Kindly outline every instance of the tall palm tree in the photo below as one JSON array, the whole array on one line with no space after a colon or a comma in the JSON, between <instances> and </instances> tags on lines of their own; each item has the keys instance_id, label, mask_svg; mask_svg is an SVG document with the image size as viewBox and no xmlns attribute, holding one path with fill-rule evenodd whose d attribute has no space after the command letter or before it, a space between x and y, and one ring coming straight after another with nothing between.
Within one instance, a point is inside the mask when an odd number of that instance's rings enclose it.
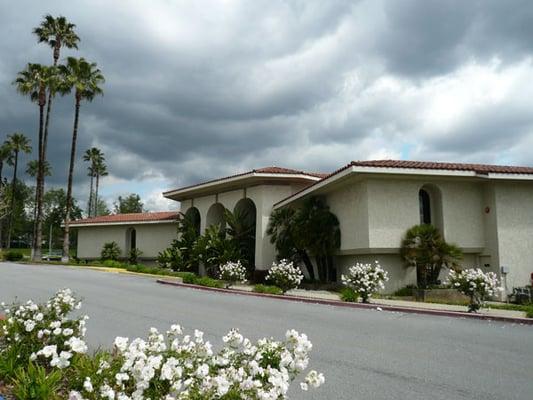
<instances>
[{"instance_id":1,"label":"tall palm tree","mask_svg":"<svg viewBox=\"0 0 533 400\"><path fill-rule=\"evenodd\" d=\"M98 217L98 211L97 206L98 202L99 186L100 178L108 175L107 167L105 163L105 159L102 153L102 156L96 163L94 167L94 171L96 179L95 190L95 202L94 215Z\"/></svg>"},{"instance_id":2,"label":"tall palm tree","mask_svg":"<svg viewBox=\"0 0 533 400\"><path fill-rule=\"evenodd\" d=\"M103 158L103 154L100 149L95 147L91 147L93 148L87 149L83 157L83 161L91 162L88 168L90 179L90 191L89 196L88 215L90 218L94 208L93 205L94 183L94 179L96 175L96 169L95 167L99 160Z\"/></svg>"},{"instance_id":3,"label":"tall palm tree","mask_svg":"<svg viewBox=\"0 0 533 400\"><path fill-rule=\"evenodd\" d=\"M30 153L31 149L30 140L22 133L16 132L8 136L8 141L12 156L9 160L9 164L13 166L13 175L11 188L11 194L10 215L8 228L6 248L10 248L10 244L13 225L14 210L17 195L16 191L17 175L19 153Z\"/></svg>"},{"instance_id":4,"label":"tall palm tree","mask_svg":"<svg viewBox=\"0 0 533 400\"><path fill-rule=\"evenodd\" d=\"M43 135L44 119L44 108L46 104L46 93L49 86L56 86L57 82L57 75L55 67L48 67L37 64L29 63L23 71L19 72L17 78L14 83L21 94L29 96L32 101L37 103L39 107L39 126L38 141L40 165L45 166L42 162ZM42 218L42 201L37 201L37 213L34 227L33 248L33 260L38 262L41 258ZM40 192L42 188L41 183L42 174L37 174L36 199L41 200Z\"/></svg>"},{"instance_id":5,"label":"tall palm tree","mask_svg":"<svg viewBox=\"0 0 533 400\"><path fill-rule=\"evenodd\" d=\"M82 100L88 101L92 101L96 95L101 95L103 92L100 86L105 82L105 80L100 70L97 68L96 63L89 63L83 58L68 57L66 65L60 66L60 70L66 84L67 91L74 89L75 105L75 112L72 139L67 189L66 210L64 228L63 255L62 260L66 262L69 260L69 224L72 199L72 185L76 153L76 147L78 131L79 115Z\"/></svg>"},{"instance_id":6,"label":"tall palm tree","mask_svg":"<svg viewBox=\"0 0 533 400\"><path fill-rule=\"evenodd\" d=\"M43 18L41 24L32 31L38 37L38 42L48 44L53 50L53 66L56 67L60 56L61 47L78 49L79 38L73 29L77 26L69 22L63 15L55 18L49 14ZM48 134L52 103L54 97L58 88L53 85L49 85L48 92L47 106L42 145L39 149L39 155L44 167L46 159L46 154L48 138ZM41 186L37 192L38 195L37 202L42 202L44 194L44 172L40 171L39 181Z\"/></svg>"},{"instance_id":7,"label":"tall palm tree","mask_svg":"<svg viewBox=\"0 0 533 400\"><path fill-rule=\"evenodd\" d=\"M0 195L4 195L4 184L3 169L4 163L7 163L10 157L11 153L11 149L8 142L6 140L0 147ZM3 244L2 236L3 232L4 215L0 215L0 249L2 248ZM4 199L0 199L3 202Z\"/></svg>"}]
</instances>

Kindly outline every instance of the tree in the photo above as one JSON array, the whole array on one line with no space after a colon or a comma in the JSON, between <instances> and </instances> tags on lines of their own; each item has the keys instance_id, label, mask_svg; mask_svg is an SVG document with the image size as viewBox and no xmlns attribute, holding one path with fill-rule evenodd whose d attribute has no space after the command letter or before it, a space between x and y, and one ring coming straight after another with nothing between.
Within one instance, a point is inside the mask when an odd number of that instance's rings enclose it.
<instances>
[{"instance_id":1,"label":"tree","mask_svg":"<svg viewBox=\"0 0 533 400\"><path fill-rule=\"evenodd\" d=\"M278 209L273 211L267 231L271 237L271 241L276 247L280 258L287 258L297 262L303 262L311 280L315 280L314 269L311 258L315 259L320 281L335 280L333 260L334 251L340 247L340 233L339 222L336 216L330 212L329 208L325 202L319 198L314 197L309 199L298 209Z\"/></svg>"},{"instance_id":2,"label":"tree","mask_svg":"<svg viewBox=\"0 0 533 400\"><path fill-rule=\"evenodd\" d=\"M3 235L2 237L3 229L3 225L4 219L7 213L8 205L6 201L5 188L5 180L3 176L3 167L5 162L6 164L11 154L11 150L7 141L0 145L0 210L0 250L3 245Z\"/></svg>"},{"instance_id":3,"label":"tree","mask_svg":"<svg viewBox=\"0 0 533 400\"><path fill-rule=\"evenodd\" d=\"M136 213L141 213L146 211L139 195L137 194L130 194L125 197L119 196L117 200L114 204L114 210L115 214Z\"/></svg>"},{"instance_id":4,"label":"tree","mask_svg":"<svg viewBox=\"0 0 533 400\"><path fill-rule=\"evenodd\" d=\"M39 160L31 160L27 162L26 169L26 174L31 177L36 177L38 173L39 164ZM44 176L48 177L52 175L52 171L50 163L47 161L45 161L43 171L44 169Z\"/></svg>"},{"instance_id":5,"label":"tree","mask_svg":"<svg viewBox=\"0 0 533 400\"><path fill-rule=\"evenodd\" d=\"M108 175L107 167L105 163L105 159L102 152L102 155L100 159L95 163L94 167L94 171L96 179L95 192L95 205L98 204L99 194L99 188L100 178ZM98 216L98 209L95 208L95 216Z\"/></svg>"},{"instance_id":6,"label":"tree","mask_svg":"<svg viewBox=\"0 0 533 400\"><path fill-rule=\"evenodd\" d=\"M240 260L244 262L245 266L250 273L253 272L255 264L255 215L251 215L245 210L241 211L237 209L233 213L225 208L224 214L224 218L227 227L225 232L239 250L240 256Z\"/></svg>"},{"instance_id":7,"label":"tree","mask_svg":"<svg viewBox=\"0 0 533 400\"><path fill-rule=\"evenodd\" d=\"M10 246L15 204L17 198L16 185L19 154L22 153L31 153L31 147L29 139L22 133L16 132L8 136L8 141L12 154L11 158L8 158L9 164L13 166L12 191L11 202L10 207L12 211L10 215L8 226L6 249L11 247Z\"/></svg>"},{"instance_id":8,"label":"tree","mask_svg":"<svg viewBox=\"0 0 533 400\"><path fill-rule=\"evenodd\" d=\"M402 241L401 245L400 254L404 262L405 267L412 267L416 268L417 274L417 283L420 288L426 288L431 285L437 285L441 268L454 268L458 266L458 262L462 257L462 252L458 247L445 241L436 227L426 224L414 226L407 231Z\"/></svg>"},{"instance_id":9,"label":"tree","mask_svg":"<svg viewBox=\"0 0 533 400\"><path fill-rule=\"evenodd\" d=\"M96 210L95 215L101 216L104 215L110 215L111 213L106 202L101 198L100 198L95 202L95 206Z\"/></svg>"},{"instance_id":10,"label":"tree","mask_svg":"<svg viewBox=\"0 0 533 400\"><path fill-rule=\"evenodd\" d=\"M66 211L66 191L62 188L57 189L51 189L46 192L43 198L43 231L50 235L50 231L52 234L52 247L57 248L61 242L61 236L62 230L61 225L65 219ZM70 218L74 220L82 218L82 210L78 205L76 199L73 198L70 213ZM48 240L50 240L50 236L48 236Z\"/></svg>"},{"instance_id":11,"label":"tree","mask_svg":"<svg viewBox=\"0 0 533 400\"><path fill-rule=\"evenodd\" d=\"M39 109L39 131L38 129L39 166L45 167L42 159L43 137L44 113L44 107L46 104L46 92L49 87L57 87L57 75L55 67L48 67L37 64L28 63L25 70L19 72L17 77L14 83L21 94L29 96L32 102L37 102ZM42 217L42 203L41 199L42 187L41 183L42 173L37 173L36 193L37 207L33 239L33 260L38 262L41 258Z\"/></svg>"},{"instance_id":12,"label":"tree","mask_svg":"<svg viewBox=\"0 0 533 400\"><path fill-rule=\"evenodd\" d=\"M88 167L88 176L90 176L90 188L88 210L88 217L91 217L92 213L96 216L96 210L97 198L93 203L94 185L94 179L97 173L97 164L104 158L103 154L99 148L93 147L89 149L87 149L83 157L84 161L90 162L90 165Z\"/></svg>"},{"instance_id":13,"label":"tree","mask_svg":"<svg viewBox=\"0 0 533 400\"><path fill-rule=\"evenodd\" d=\"M103 94L101 87L105 80L100 70L97 68L96 63L89 63L83 58L68 57L66 65L60 66L60 70L65 82L65 91L70 91L74 88L75 106L75 112L72 139L68 178L67 189L67 205L64 226L64 236L62 261L68 262L69 258L70 209L71 207L73 178L76 154L76 147L78 131L79 117L81 103L83 100L91 102L95 96Z\"/></svg>"},{"instance_id":14,"label":"tree","mask_svg":"<svg viewBox=\"0 0 533 400\"><path fill-rule=\"evenodd\" d=\"M66 18L62 16L55 18L49 14L44 17L40 25L32 31L37 36L38 42L47 44L53 49L53 67L49 67L51 75L47 85L48 96L47 101L47 107L43 135L39 137L39 160L37 176L36 203L37 205L34 232L35 247L34 255L34 259L41 259L42 216L42 212L45 178L46 158L52 103L57 91L65 92L64 82L62 82L58 74L57 67L61 49L63 47L77 49L79 38L74 30L75 25L68 22Z\"/></svg>"}]
</instances>

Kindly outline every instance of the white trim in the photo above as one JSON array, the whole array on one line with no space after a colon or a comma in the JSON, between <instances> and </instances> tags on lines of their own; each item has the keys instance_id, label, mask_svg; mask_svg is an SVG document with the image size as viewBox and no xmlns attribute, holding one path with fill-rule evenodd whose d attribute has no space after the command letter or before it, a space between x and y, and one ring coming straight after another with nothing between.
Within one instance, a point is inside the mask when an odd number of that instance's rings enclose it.
<instances>
[{"instance_id":1,"label":"white trim","mask_svg":"<svg viewBox=\"0 0 533 400\"><path fill-rule=\"evenodd\" d=\"M129 221L107 222L81 223L71 223L68 225L72 228L82 227L103 226L135 225L154 224L177 223L177 220L160 220L158 221Z\"/></svg>"},{"instance_id":2,"label":"white trim","mask_svg":"<svg viewBox=\"0 0 533 400\"><path fill-rule=\"evenodd\" d=\"M533 175L531 174L527 174L495 173L489 173L488 176L489 179L500 180L527 180L525 181L533 180Z\"/></svg>"},{"instance_id":3,"label":"white trim","mask_svg":"<svg viewBox=\"0 0 533 400\"><path fill-rule=\"evenodd\" d=\"M246 174L217 180L179 189L163 192L163 196L171 199L172 196L178 195L209 188L250 178L259 177L257 178L276 179L302 179L314 181L319 181L323 178L305 174L273 173L250 172Z\"/></svg>"}]
</instances>

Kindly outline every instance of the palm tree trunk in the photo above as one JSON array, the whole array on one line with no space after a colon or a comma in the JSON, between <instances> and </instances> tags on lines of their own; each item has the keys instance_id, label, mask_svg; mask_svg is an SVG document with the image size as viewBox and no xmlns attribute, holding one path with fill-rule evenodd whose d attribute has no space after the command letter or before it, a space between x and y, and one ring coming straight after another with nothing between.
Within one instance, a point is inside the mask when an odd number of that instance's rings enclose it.
<instances>
[{"instance_id":1,"label":"palm tree trunk","mask_svg":"<svg viewBox=\"0 0 533 400\"><path fill-rule=\"evenodd\" d=\"M13 176L12 183L11 202L10 209L11 209L10 214L7 239L6 248L9 249L10 247L11 237L13 225L13 220L15 211L14 206L15 208L16 190L17 171L18 165L18 151L15 151L15 156Z\"/></svg>"},{"instance_id":2,"label":"palm tree trunk","mask_svg":"<svg viewBox=\"0 0 533 400\"><path fill-rule=\"evenodd\" d=\"M299 255L303 262L308 272L310 280L314 282L316 278L315 279L314 267L306 251L304 250L298 250Z\"/></svg>"},{"instance_id":3,"label":"palm tree trunk","mask_svg":"<svg viewBox=\"0 0 533 400\"><path fill-rule=\"evenodd\" d=\"M62 262L69 262L69 248L70 250L69 230L70 214L72 203L72 187L76 150L76 146L78 126L80 105L80 99L77 94L76 98L74 123L72 139L70 160L68 180L67 188L66 209L64 228L64 234L63 249Z\"/></svg>"},{"instance_id":4,"label":"palm tree trunk","mask_svg":"<svg viewBox=\"0 0 533 400\"><path fill-rule=\"evenodd\" d=\"M4 216L2 215L0 215L0 251L3 247L3 228ZM3 161L0 161L0 188L2 188L3 184L3 175L2 177L3 169Z\"/></svg>"},{"instance_id":5,"label":"palm tree trunk","mask_svg":"<svg viewBox=\"0 0 533 400\"><path fill-rule=\"evenodd\" d=\"M92 217L91 216L93 209L93 184L94 176L91 172L90 183L90 192L89 196L88 213L88 217Z\"/></svg>"},{"instance_id":6,"label":"palm tree trunk","mask_svg":"<svg viewBox=\"0 0 533 400\"><path fill-rule=\"evenodd\" d=\"M96 187L95 189L94 214L95 217L98 216L98 201L99 183L99 174L96 174Z\"/></svg>"},{"instance_id":7,"label":"palm tree trunk","mask_svg":"<svg viewBox=\"0 0 533 400\"><path fill-rule=\"evenodd\" d=\"M36 196L37 202L35 206L37 208L34 226L33 250L32 259L34 261L41 261L42 257L42 202L39 202L41 186L40 177L39 171L37 174L36 191ZM43 133L44 111L44 103L40 103L39 112L39 169L43 167L41 157L42 153L43 143Z\"/></svg>"}]
</instances>

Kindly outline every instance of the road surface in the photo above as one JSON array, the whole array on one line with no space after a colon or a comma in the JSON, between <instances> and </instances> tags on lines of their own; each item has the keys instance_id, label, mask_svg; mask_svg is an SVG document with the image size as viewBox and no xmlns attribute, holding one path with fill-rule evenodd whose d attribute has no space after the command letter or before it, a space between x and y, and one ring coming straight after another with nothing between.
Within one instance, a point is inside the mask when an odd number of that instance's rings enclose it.
<instances>
[{"instance_id":1,"label":"road surface","mask_svg":"<svg viewBox=\"0 0 533 400\"><path fill-rule=\"evenodd\" d=\"M252 339L268 336L281 338L287 329L292 328L307 333L314 346L311 356L311 367L326 374L326 385L305 395L295 385L291 393L291 399L368 400L450 400L464 399L497 400L533 400L533 327L506 323L336 307L201 291L156 284L154 278L103 272L71 267L0 263L0 301L10 302L15 298L43 301L60 288L69 287L84 299L83 311L90 316L87 339L91 346L110 346L115 336L143 337L151 325L165 331L171 323L178 322L187 329L199 328L215 346L229 329L237 326L244 335Z\"/></svg>"}]
</instances>

